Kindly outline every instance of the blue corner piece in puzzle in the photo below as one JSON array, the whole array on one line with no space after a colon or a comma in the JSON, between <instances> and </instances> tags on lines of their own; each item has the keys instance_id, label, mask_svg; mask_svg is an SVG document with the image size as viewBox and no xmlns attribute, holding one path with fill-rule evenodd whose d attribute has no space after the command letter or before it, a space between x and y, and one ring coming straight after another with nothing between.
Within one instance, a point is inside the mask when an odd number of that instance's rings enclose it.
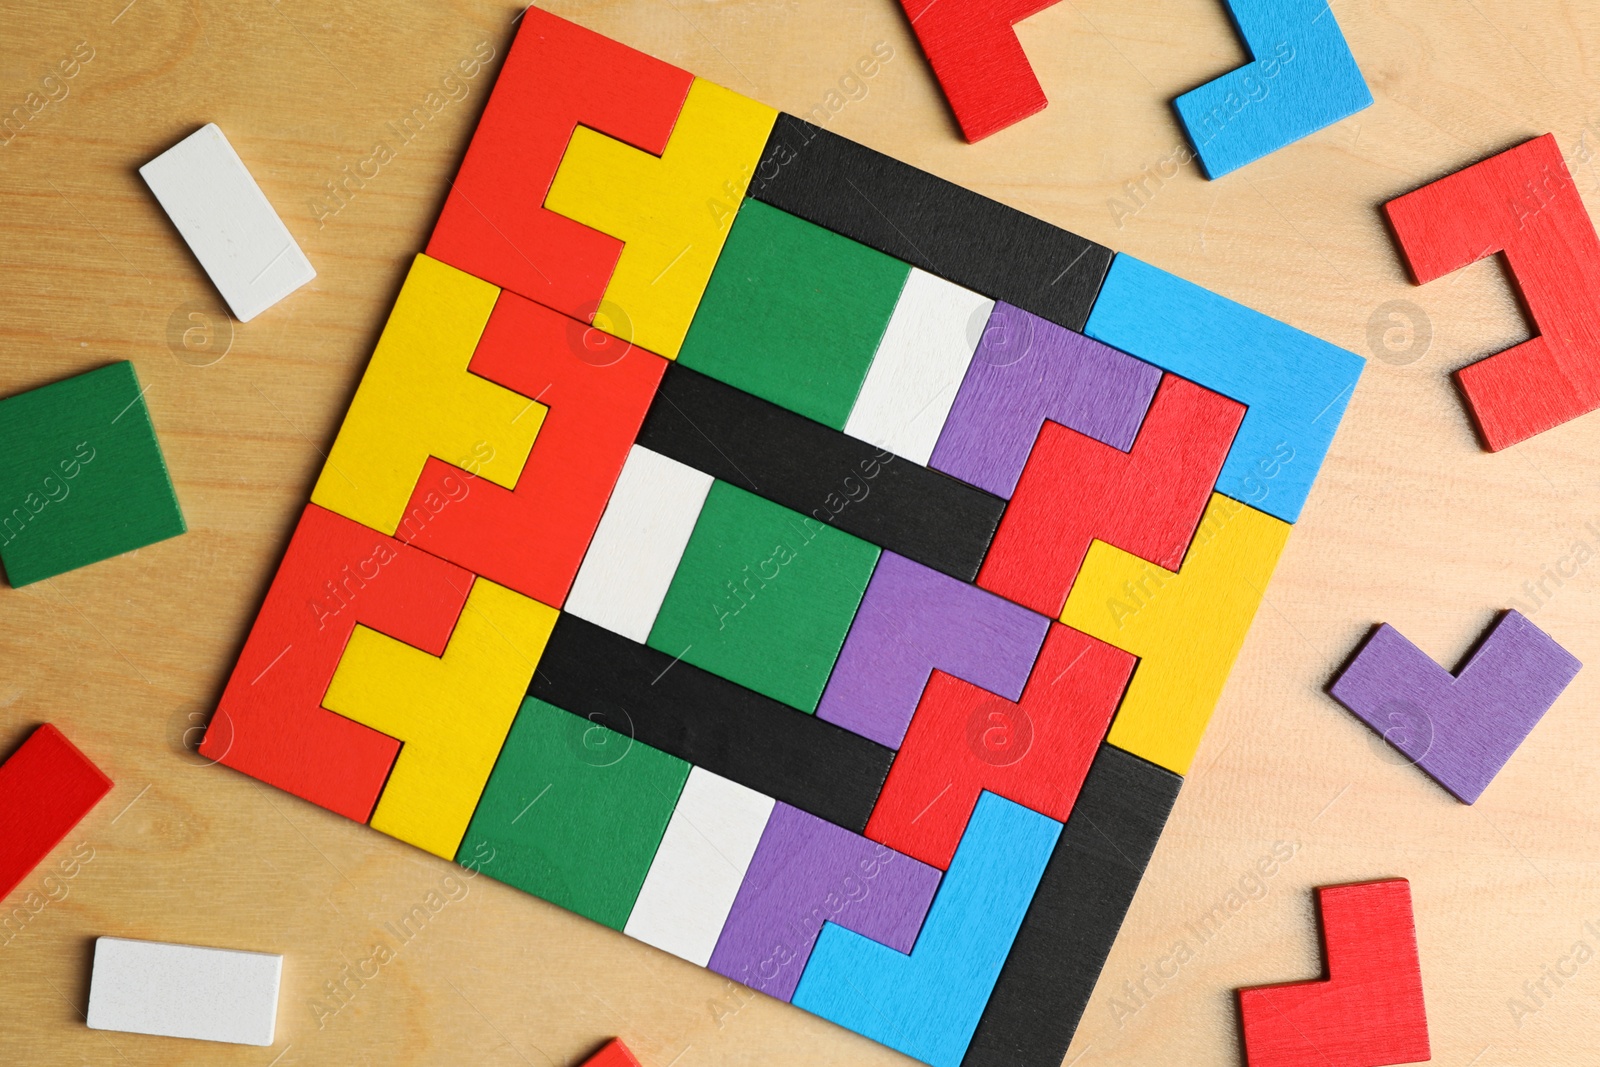
<instances>
[{"instance_id":1,"label":"blue corner piece in puzzle","mask_svg":"<svg viewBox=\"0 0 1600 1067\"><path fill-rule=\"evenodd\" d=\"M1326 0L1224 0L1254 61L1178 97L1174 105L1209 177L1215 179L1372 105L1372 96Z\"/></svg>"},{"instance_id":2,"label":"blue corner piece in puzzle","mask_svg":"<svg viewBox=\"0 0 1600 1067\"><path fill-rule=\"evenodd\" d=\"M822 931L792 1001L794 1005L937 1067L959 1067L1060 834L1063 824L988 792L982 793L909 957L830 922Z\"/></svg>"},{"instance_id":3,"label":"blue corner piece in puzzle","mask_svg":"<svg viewBox=\"0 0 1600 1067\"><path fill-rule=\"evenodd\" d=\"M1132 257L1117 254L1084 330L1089 336L1246 405L1248 410L1219 476L1217 491L1291 523L1298 518L1365 364L1363 358Z\"/></svg>"}]
</instances>

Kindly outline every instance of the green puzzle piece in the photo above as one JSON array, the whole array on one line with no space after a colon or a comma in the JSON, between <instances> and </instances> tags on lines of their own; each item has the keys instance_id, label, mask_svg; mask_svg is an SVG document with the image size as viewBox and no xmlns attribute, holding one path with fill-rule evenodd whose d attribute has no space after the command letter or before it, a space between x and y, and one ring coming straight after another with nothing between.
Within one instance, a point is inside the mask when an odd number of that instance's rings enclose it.
<instances>
[{"instance_id":1,"label":"green puzzle piece","mask_svg":"<svg viewBox=\"0 0 1600 1067\"><path fill-rule=\"evenodd\" d=\"M911 268L907 264L753 199L744 201L692 323L677 362L836 429L844 427Z\"/></svg>"},{"instance_id":2,"label":"green puzzle piece","mask_svg":"<svg viewBox=\"0 0 1600 1067\"><path fill-rule=\"evenodd\" d=\"M689 772L689 764L533 697L523 702L456 857L493 878L620 931L625 926Z\"/></svg>"},{"instance_id":3,"label":"green puzzle piece","mask_svg":"<svg viewBox=\"0 0 1600 1067\"><path fill-rule=\"evenodd\" d=\"M131 362L122 361L0 401L0 523L0 558L11 586L20 587L184 533L186 526Z\"/></svg>"},{"instance_id":4,"label":"green puzzle piece","mask_svg":"<svg viewBox=\"0 0 1600 1067\"><path fill-rule=\"evenodd\" d=\"M880 548L727 483L714 481L647 642L649 646L809 713L814 712L877 561Z\"/></svg>"}]
</instances>

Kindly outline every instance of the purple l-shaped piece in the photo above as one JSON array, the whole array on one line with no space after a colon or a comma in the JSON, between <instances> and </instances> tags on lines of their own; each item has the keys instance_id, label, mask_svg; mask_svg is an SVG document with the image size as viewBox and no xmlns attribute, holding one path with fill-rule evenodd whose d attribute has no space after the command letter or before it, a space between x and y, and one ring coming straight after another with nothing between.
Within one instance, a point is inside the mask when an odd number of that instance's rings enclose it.
<instances>
[{"instance_id":1,"label":"purple l-shaped piece","mask_svg":"<svg viewBox=\"0 0 1600 1067\"><path fill-rule=\"evenodd\" d=\"M1582 664L1524 616L1513 610L1504 616L1454 677L1387 623L1378 628L1330 689L1332 695L1459 799L1473 803L1580 669Z\"/></svg>"},{"instance_id":2,"label":"purple l-shaped piece","mask_svg":"<svg viewBox=\"0 0 1600 1067\"><path fill-rule=\"evenodd\" d=\"M826 920L904 953L910 954L941 878L940 870L781 802L775 806L708 964L711 970L781 1000L790 1001Z\"/></svg>"},{"instance_id":3,"label":"purple l-shaped piece","mask_svg":"<svg viewBox=\"0 0 1600 1067\"><path fill-rule=\"evenodd\" d=\"M817 709L816 716L892 748L899 748L931 674L936 668L1014 702L1019 699L1036 660L1051 620L1022 606L886 550L872 576Z\"/></svg>"},{"instance_id":4,"label":"purple l-shaped piece","mask_svg":"<svg viewBox=\"0 0 1600 1067\"><path fill-rule=\"evenodd\" d=\"M928 465L1009 500L1045 420L1053 421L1126 452L1130 449L1162 375L1160 369L1092 339L1007 304L997 303L963 380Z\"/></svg>"}]
</instances>

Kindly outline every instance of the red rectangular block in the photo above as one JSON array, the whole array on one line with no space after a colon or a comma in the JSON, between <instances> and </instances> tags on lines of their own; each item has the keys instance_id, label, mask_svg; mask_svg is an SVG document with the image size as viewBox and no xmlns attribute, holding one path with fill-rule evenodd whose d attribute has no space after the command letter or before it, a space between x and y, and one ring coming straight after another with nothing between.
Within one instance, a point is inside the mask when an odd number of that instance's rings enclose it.
<instances>
[{"instance_id":1,"label":"red rectangular block","mask_svg":"<svg viewBox=\"0 0 1600 1067\"><path fill-rule=\"evenodd\" d=\"M352 631L358 623L437 656L442 655L473 581L471 573L314 504L307 504L200 747L200 754L362 823L368 820L399 750L399 742L320 706ZM465 486L464 475L456 470L457 486Z\"/></svg>"},{"instance_id":2,"label":"red rectangular block","mask_svg":"<svg viewBox=\"0 0 1600 1067\"><path fill-rule=\"evenodd\" d=\"M451 495L448 485L463 478L462 471L437 459L428 459L396 534L399 538L550 606L561 607L665 370L666 361L654 353L511 293L502 293L471 361L468 370L544 404L548 410L514 490L508 490L481 479L466 479L464 491ZM425 505L430 499L439 505L437 512Z\"/></svg>"},{"instance_id":3,"label":"red rectangular block","mask_svg":"<svg viewBox=\"0 0 1600 1067\"><path fill-rule=\"evenodd\" d=\"M113 783L50 723L39 726L0 769L0 900L7 896L87 814L112 787Z\"/></svg>"},{"instance_id":4,"label":"red rectangular block","mask_svg":"<svg viewBox=\"0 0 1600 1067\"><path fill-rule=\"evenodd\" d=\"M1461 369L1456 375L1488 451L1498 451L1600 407L1600 241L1553 136L1548 133L1388 202L1385 209L1416 283L1423 284L1498 252L1503 252L1539 335Z\"/></svg>"}]
</instances>

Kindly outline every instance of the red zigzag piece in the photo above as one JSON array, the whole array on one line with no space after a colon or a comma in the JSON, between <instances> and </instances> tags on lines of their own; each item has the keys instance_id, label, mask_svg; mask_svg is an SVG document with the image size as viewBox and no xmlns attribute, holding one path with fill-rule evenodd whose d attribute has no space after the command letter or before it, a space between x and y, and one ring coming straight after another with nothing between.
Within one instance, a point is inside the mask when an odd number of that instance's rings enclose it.
<instances>
[{"instance_id":1,"label":"red zigzag piece","mask_svg":"<svg viewBox=\"0 0 1600 1067\"><path fill-rule=\"evenodd\" d=\"M1426 1061L1431 1057L1409 884L1404 878L1317 889L1329 977L1325 980L1239 990L1239 1000L1248 1067L1377 1067Z\"/></svg>"},{"instance_id":2,"label":"red zigzag piece","mask_svg":"<svg viewBox=\"0 0 1600 1067\"><path fill-rule=\"evenodd\" d=\"M472 583L471 573L311 503L307 505L200 748L200 754L362 823L368 820L399 750L399 741L322 708L320 704L357 622L436 656L442 655Z\"/></svg>"},{"instance_id":3,"label":"red zigzag piece","mask_svg":"<svg viewBox=\"0 0 1600 1067\"><path fill-rule=\"evenodd\" d=\"M1043 109L1048 102L1015 33L1014 24L1053 5L1059 0L900 0L913 29L968 142L976 142Z\"/></svg>"},{"instance_id":4,"label":"red zigzag piece","mask_svg":"<svg viewBox=\"0 0 1600 1067\"><path fill-rule=\"evenodd\" d=\"M1245 406L1174 375L1164 375L1129 454L1053 422L1044 424L977 580L981 587L1051 617L1058 617L1092 540L1099 539L1174 572L1179 567L1246 411Z\"/></svg>"},{"instance_id":5,"label":"red zigzag piece","mask_svg":"<svg viewBox=\"0 0 1600 1067\"><path fill-rule=\"evenodd\" d=\"M1553 136L1546 134L1389 202L1385 208L1416 282L1420 285L1503 250L1539 336L1459 370L1456 376L1489 451L1498 451L1600 407L1600 242Z\"/></svg>"}]
</instances>

